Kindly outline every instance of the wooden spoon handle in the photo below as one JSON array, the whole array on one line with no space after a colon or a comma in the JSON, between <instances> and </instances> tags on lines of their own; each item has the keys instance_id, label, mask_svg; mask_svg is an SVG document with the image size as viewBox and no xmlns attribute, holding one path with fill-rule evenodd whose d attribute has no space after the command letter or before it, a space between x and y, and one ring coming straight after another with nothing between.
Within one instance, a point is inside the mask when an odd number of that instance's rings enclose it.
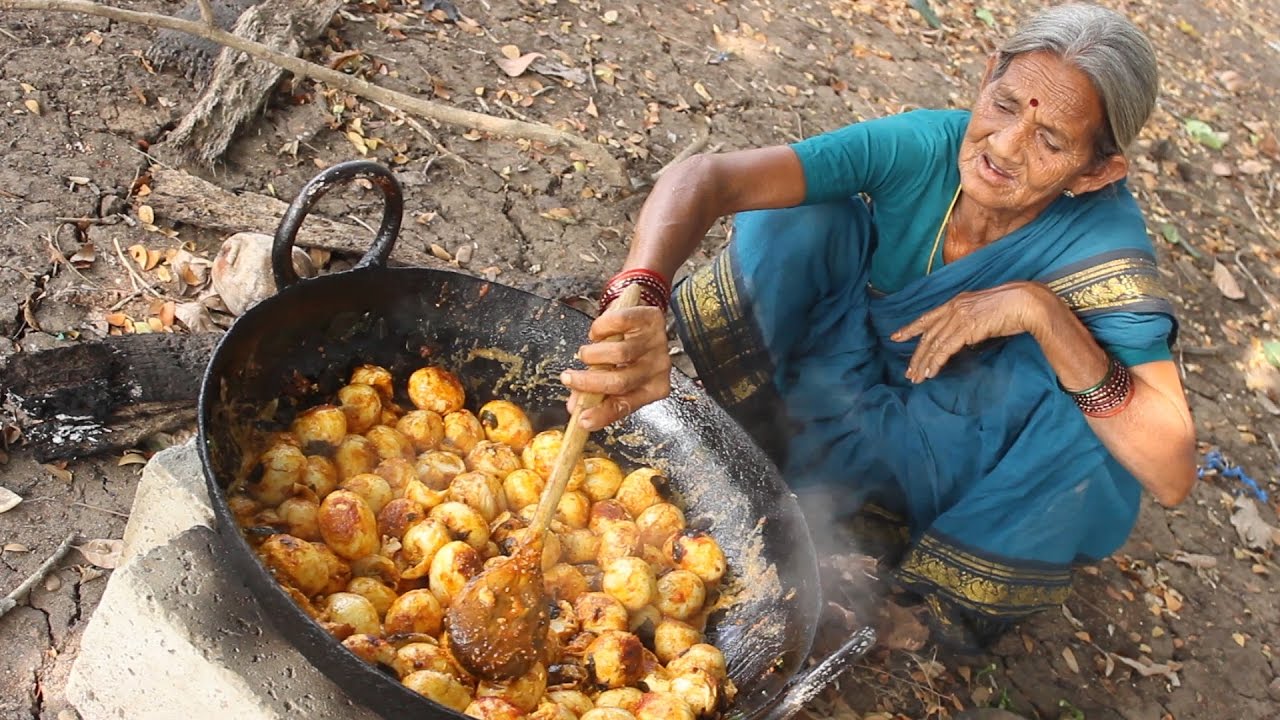
<instances>
[{"instance_id":1,"label":"wooden spoon handle","mask_svg":"<svg viewBox=\"0 0 1280 720\"><path fill-rule=\"evenodd\" d=\"M605 396L599 394L582 394L566 428L555 464L530 526L533 535L541 535L548 527L575 467L583 451L589 432L582 427L580 422L583 412L599 405ZM631 285L624 289L620 297L611 304L606 312L616 309L624 309L641 305L641 286ZM622 340L621 334L606 338L606 343ZM613 369L608 366L594 366L598 369Z\"/></svg>"}]
</instances>

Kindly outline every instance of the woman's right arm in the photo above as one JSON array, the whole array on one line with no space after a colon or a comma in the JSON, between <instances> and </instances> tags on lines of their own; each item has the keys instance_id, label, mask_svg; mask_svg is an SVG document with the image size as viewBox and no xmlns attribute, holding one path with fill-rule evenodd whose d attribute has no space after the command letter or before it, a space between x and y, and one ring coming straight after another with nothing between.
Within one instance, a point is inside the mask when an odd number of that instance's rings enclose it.
<instances>
[{"instance_id":1,"label":"woman's right arm","mask_svg":"<svg viewBox=\"0 0 1280 720\"><path fill-rule=\"evenodd\" d=\"M694 252L712 225L721 217L743 211L790 207L803 203L806 193L804 172L797 154L787 145L726 153L694 156L666 170L641 208L629 253L622 269L646 268L670 280ZM658 308L639 307L604 313L591 325L591 343L580 348L579 358L588 365L618 367L565 372L561 381L574 392L569 402L571 411L581 392L605 394L601 405L584 413L583 424L590 430L600 429L644 405L668 396L670 367L665 320ZM618 342L600 342L616 334L624 338Z\"/></svg>"},{"instance_id":2,"label":"woman's right arm","mask_svg":"<svg viewBox=\"0 0 1280 720\"><path fill-rule=\"evenodd\" d=\"M788 145L718 154L696 155L668 169L660 178L641 208L629 254L622 269L643 268L656 271L669 280L697 248L712 225L721 217L743 211L798 206L805 198L804 172L796 154Z\"/></svg>"}]
</instances>

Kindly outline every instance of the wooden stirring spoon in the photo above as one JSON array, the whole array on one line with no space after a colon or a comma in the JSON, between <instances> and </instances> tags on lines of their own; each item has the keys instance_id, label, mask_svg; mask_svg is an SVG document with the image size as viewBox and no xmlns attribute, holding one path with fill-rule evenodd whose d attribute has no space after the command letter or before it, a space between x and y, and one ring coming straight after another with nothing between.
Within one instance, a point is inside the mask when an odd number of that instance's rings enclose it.
<instances>
[{"instance_id":1,"label":"wooden stirring spoon","mask_svg":"<svg viewBox=\"0 0 1280 720\"><path fill-rule=\"evenodd\" d=\"M557 458L532 520L518 547L510 556L472 578L452 600L446 616L449 646L455 659L471 674L491 680L510 680L525 674L541 657L547 640L550 616L543 578L542 561L545 535L589 434L580 424L581 413L600 404L602 395L586 394L580 397L567 426ZM632 285L610 306L610 310L629 308L640 304L641 294L639 285ZM608 341L619 341L622 336L613 336Z\"/></svg>"}]
</instances>

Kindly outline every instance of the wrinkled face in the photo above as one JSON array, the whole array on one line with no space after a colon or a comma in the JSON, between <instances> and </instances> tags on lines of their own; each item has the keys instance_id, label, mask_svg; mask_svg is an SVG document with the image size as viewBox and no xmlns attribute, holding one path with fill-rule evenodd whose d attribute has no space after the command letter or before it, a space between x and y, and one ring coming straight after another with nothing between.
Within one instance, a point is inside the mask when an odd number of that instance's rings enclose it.
<instances>
[{"instance_id":1,"label":"wrinkled face","mask_svg":"<svg viewBox=\"0 0 1280 720\"><path fill-rule=\"evenodd\" d=\"M1102 103L1088 76L1073 65L1050 53L1040 52L1015 56L1003 76L985 83L978 98L960 150L959 163L963 192L980 205L991 209L1039 211L1068 189L1078 194L1095 190L1124 175L1124 158L1117 157L1099 167L1095 153L1095 138L1104 121Z\"/></svg>"}]
</instances>

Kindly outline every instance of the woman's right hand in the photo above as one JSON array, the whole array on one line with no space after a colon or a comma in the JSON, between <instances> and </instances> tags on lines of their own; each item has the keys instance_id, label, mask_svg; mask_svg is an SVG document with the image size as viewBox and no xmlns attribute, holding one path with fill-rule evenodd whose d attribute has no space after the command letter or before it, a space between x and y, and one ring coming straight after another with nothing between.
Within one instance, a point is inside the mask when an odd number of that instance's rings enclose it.
<instances>
[{"instance_id":1,"label":"woman's right hand","mask_svg":"<svg viewBox=\"0 0 1280 720\"><path fill-rule=\"evenodd\" d=\"M647 404L667 397L670 391L670 362L664 313L657 307L642 306L606 311L593 322L589 335L591 343L580 348L578 358L590 368L586 370L565 370L560 379L572 392L568 405L571 414L584 393L602 394L605 398L599 405L584 412L581 421L586 430L595 431L613 423ZM615 341L606 340L614 336L622 336Z\"/></svg>"}]
</instances>

